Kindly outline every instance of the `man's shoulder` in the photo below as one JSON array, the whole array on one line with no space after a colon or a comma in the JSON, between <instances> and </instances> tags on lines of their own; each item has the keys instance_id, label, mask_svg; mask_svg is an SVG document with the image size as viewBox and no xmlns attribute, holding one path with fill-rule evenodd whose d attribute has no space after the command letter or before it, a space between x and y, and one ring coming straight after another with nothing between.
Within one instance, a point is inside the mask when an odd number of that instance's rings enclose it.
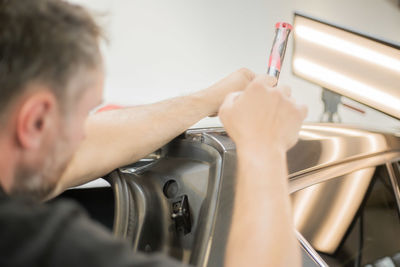
<instances>
[{"instance_id":1,"label":"man's shoulder","mask_svg":"<svg viewBox=\"0 0 400 267\"><path fill-rule=\"evenodd\" d=\"M85 213L78 205L71 201L57 201L53 203L46 203L40 204L21 199L6 198L0 200L0 235L1 237L0 242L1 266L11 266L28 263L41 262L41 260L46 258L46 253L48 253L68 226L75 220L79 218L86 217Z\"/></svg>"}]
</instances>

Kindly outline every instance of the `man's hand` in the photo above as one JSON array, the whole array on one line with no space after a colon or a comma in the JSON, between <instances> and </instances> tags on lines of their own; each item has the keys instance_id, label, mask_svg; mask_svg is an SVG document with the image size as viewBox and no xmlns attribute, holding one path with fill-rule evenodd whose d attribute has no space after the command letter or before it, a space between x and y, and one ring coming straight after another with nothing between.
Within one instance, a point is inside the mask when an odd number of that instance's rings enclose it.
<instances>
[{"instance_id":1,"label":"man's hand","mask_svg":"<svg viewBox=\"0 0 400 267\"><path fill-rule=\"evenodd\" d=\"M300 126L306 115L306 107L297 104L290 97L290 90L284 87L278 88L271 88L275 80L266 76L257 76L242 93L234 93L229 95L220 109L220 117L228 133L235 142L237 147L238 166L235 193L235 200L232 223L225 258L225 267L235 267L250 266L255 267L272 266L277 267L281 266L296 267L301 266L301 261L298 244L295 237L287 185L287 175L286 150L296 143Z\"/></svg>"},{"instance_id":2,"label":"man's hand","mask_svg":"<svg viewBox=\"0 0 400 267\"><path fill-rule=\"evenodd\" d=\"M286 87L281 87L273 88L272 85L276 82L275 78L264 75L260 75L252 81L242 94L234 93L228 95L220 109L220 118L231 138L239 145L244 144L248 145L253 143L257 144L278 145L286 150L293 146L297 141L299 129L308 111L305 106L296 104L290 96L290 89Z\"/></svg>"},{"instance_id":3,"label":"man's hand","mask_svg":"<svg viewBox=\"0 0 400 267\"><path fill-rule=\"evenodd\" d=\"M215 115L218 111L224 100L228 94L236 92L243 91L250 83L255 78L255 74L251 70L243 68L236 71L231 74L210 87L195 94L205 101L205 106L208 106L210 111L209 115Z\"/></svg>"}]
</instances>

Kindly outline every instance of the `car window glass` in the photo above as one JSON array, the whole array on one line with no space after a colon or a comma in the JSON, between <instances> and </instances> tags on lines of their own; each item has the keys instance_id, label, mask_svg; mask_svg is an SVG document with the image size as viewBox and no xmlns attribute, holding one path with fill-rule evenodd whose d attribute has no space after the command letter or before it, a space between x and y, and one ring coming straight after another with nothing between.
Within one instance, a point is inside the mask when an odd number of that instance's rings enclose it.
<instances>
[{"instance_id":1,"label":"car window glass","mask_svg":"<svg viewBox=\"0 0 400 267\"><path fill-rule=\"evenodd\" d=\"M390 261L389 265L381 266L400 266L394 264L400 264L400 218L393 190L386 167L382 166L362 170L298 191L292 195L292 201L296 227L300 232L320 254L329 266L376 266L381 262Z\"/></svg>"}]
</instances>

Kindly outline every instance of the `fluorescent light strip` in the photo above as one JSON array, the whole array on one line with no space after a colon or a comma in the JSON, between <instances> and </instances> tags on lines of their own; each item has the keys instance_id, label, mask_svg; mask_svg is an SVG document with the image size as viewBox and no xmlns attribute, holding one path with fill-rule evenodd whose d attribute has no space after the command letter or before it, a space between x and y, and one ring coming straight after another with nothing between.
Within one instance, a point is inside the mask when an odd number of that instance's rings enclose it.
<instances>
[{"instance_id":1,"label":"fluorescent light strip","mask_svg":"<svg viewBox=\"0 0 400 267\"><path fill-rule=\"evenodd\" d=\"M400 72L400 61L378 52L360 45L347 41L343 39L311 28L306 26L300 25L295 28L295 34L299 37L311 42L351 56L353 56L371 63L376 64L397 72Z\"/></svg>"},{"instance_id":2,"label":"fluorescent light strip","mask_svg":"<svg viewBox=\"0 0 400 267\"><path fill-rule=\"evenodd\" d=\"M335 87L341 88L344 91L348 92L352 95L360 96L370 100L371 102L375 103L381 107L389 106L392 110L393 114L393 110L400 110L400 101L399 99L376 88L368 85L356 80L352 79L345 75L341 74L302 58L298 58L294 60L294 67L295 71L318 81L321 81ZM398 112L392 115L399 116Z\"/></svg>"},{"instance_id":3,"label":"fluorescent light strip","mask_svg":"<svg viewBox=\"0 0 400 267\"><path fill-rule=\"evenodd\" d=\"M310 129L316 131L326 132L329 134L332 132L341 134L349 136L354 136L358 137L362 136L366 136L366 135L365 131L363 131L356 129L348 129L335 127L331 127L324 125L325 126L313 125L306 125L301 129ZM368 135L370 134L369 132Z\"/></svg>"}]
</instances>

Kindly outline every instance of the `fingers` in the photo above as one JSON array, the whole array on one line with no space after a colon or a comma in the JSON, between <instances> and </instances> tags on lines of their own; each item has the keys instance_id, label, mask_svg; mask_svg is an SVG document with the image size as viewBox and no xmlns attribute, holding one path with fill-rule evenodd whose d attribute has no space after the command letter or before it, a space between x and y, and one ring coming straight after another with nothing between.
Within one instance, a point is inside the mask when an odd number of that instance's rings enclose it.
<instances>
[{"instance_id":1,"label":"fingers","mask_svg":"<svg viewBox=\"0 0 400 267\"><path fill-rule=\"evenodd\" d=\"M273 142L285 149L289 148L295 144L298 138L298 133L302 123L307 114L307 108L303 105L297 104L295 100L291 97L291 92L289 86L281 86L277 88L270 86L277 81L272 77L265 75L257 75L249 84L243 92L237 92L228 94L219 111L220 119L231 138L240 146L244 146L250 140L259 139L259 142Z\"/></svg>"},{"instance_id":2,"label":"fingers","mask_svg":"<svg viewBox=\"0 0 400 267\"><path fill-rule=\"evenodd\" d=\"M203 99L206 104L207 102L207 107L206 107L209 111L209 116L217 116L217 110L219 109L225 98L229 93L235 92L244 91L253 80L255 76L254 72L246 68L241 68L209 87L194 94Z\"/></svg>"},{"instance_id":3,"label":"fingers","mask_svg":"<svg viewBox=\"0 0 400 267\"><path fill-rule=\"evenodd\" d=\"M272 87L276 86L277 82L277 78L269 75L265 75L266 78L265 79L266 85L270 87Z\"/></svg>"},{"instance_id":4,"label":"fingers","mask_svg":"<svg viewBox=\"0 0 400 267\"><path fill-rule=\"evenodd\" d=\"M308 113L308 109L306 105L297 103L295 99L294 98L290 98L287 100L289 100L291 104L294 108L295 109L295 113L298 114L300 120L302 121L306 118Z\"/></svg>"},{"instance_id":5,"label":"fingers","mask_svg":"<svg viewBox=\"0 0 400 267\"><path fill-rule=\"evenodd\" d=\"M303 120L307 117L308 111L308 107L304 105L298 105L298 108L303 119Z\"/></svg>"},{"instance_id":6,"label":"fingers","mask_svg":"<svg viewBox=\"0 0 400 267\"><path fill-rule=\"evenodd\" d=\"M263 87L267 89L271 89L276 86L277 82L277 80L275 77L264 74L261 74L261 75L254 76L256 77L250 82L253 84L255 84L255 86ZM282 90L285 94L285 95L289 96L291 95L291 91L289 87L287 86L279 86L278 89Z\"/></svg>"},{"instance_id":7,"label":"fingers","mask_svg":"<svg viewBox=\"0 0 400 267\"><path fill-rule=\"evenodd\" d=\"M263 75L257 75L252 81L246 89L246 90L249 89L250 90L263 88L266 89L270 89L272 88L271 84L276 80L275 78L267 75L261 74Z\"/></svg>"},{"instance_id":8,"label":"fingers","mask_svg":"<svg viewBox=\"0 0 400 267\"><path fill-rule=\"evenodd\" d=\"M263 94L263 89L267 90L267 91L271 90L275 92L279 91L283 97L288 99L292 103L299 115L302 120L306 118L308 111L307 107L303 105L299 104L292 98L291 89L288 85L282 85L278 87L274 88L273 85L276 84L276 78L265 74L259 75L254 75L254 73L247 69L243 68L237 71L239 73L245 77L250 83L245 90L250 92L244 94L240 91L228 94L225 99L223 106L227 107L232 106L239 96L243 95L244 96L249 95L253 95L253 93L261 97L260 93ZM269 95L270 98L273 95Z\"/></svg>"},{"instance_id":9,"label":"fingers","mask_svg":"<svg viewBox=\"0 0 400 267\"><path fill-rule=\"evenodd\" d=\"M243 78L249 82L253 80L255 77L256 76L254 72L246 68L242 68L237 71L237 72L243 76Z\"/></svg>"},{"instance_id":10,"label":"fingers","mask_svg":"<svg viewBox=\"0 0 400 267\"><path fill-rule=\"evenodd\" d=\"M291 95L291 88L288 86L285 85L277 87L277 89L281 90L285 96L289 97L290 99Z\"/></svg>"}]
</instances>

